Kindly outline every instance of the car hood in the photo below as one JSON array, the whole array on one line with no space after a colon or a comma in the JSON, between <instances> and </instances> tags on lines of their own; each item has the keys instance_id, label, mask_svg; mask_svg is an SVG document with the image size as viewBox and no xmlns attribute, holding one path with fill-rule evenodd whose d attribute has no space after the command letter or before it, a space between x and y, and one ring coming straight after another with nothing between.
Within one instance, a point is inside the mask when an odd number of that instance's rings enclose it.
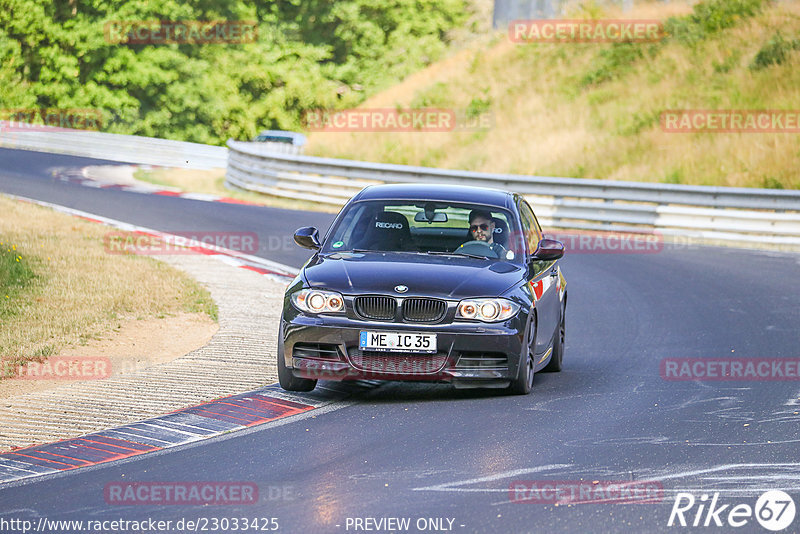
<instances>
[{"instance_id":1,"label":"car hood","mask_svg":"<svg viewBox=\"0 0 800 534\"><path fill-rule=\"evenodd\" d=\"M457 256L435 256L420 254L386 253L339 253L328 255L317 255L303 269L304 279L309 286L339 291L345 294L399 294L393 289L398 285L408 286L408 290L403 296L418 296L422 295L456 299L474 297L499 295L519 282L524 274L523 267L503 261L489 261Z\"/></svg>"}]
</instances>

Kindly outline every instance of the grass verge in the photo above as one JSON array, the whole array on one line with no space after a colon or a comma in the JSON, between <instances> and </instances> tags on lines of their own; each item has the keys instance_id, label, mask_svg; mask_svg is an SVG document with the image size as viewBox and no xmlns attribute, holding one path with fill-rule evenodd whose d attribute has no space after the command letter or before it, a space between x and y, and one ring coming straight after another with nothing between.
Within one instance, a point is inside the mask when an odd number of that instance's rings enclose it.
<instances>
[{"instance_id":1,"label":"grass verge","mask_svg":"<svg viewBox=\"0 0 800 534\"><path fill-rule=\"evenodd\" d=\"M181 312L203 313L217 321L217 309L208 291L187 275L153 258L105 253L103 238L111 229L42 207L0 196L0 312L0 358L4 364L0 369L7 369L28 361L37 361L57 353L63 347L81 345L121 326L122 321L133 319L160 318Z\"/></svg>"},{"instance_id":2,"label":"grass verge","mask_svg":"<svg viewBox=\"0 0 800 534\"><path fill-rule=\"evenodd\" d=\"M368 100L361 108L443 107L488 114L490 126L450 132L311 132L306 152L311 155L475 171L683 184L800 189L798 133L670 133L660 126L661 113L668 110L798 110L800 96L800 3L759 0L704 0L700 2L637 2L633 11L626 13L597 9L591 18L663 19L668 36L659 43L557 43L515 44L503 38L491 47L475 47L442 60Z\"/></svg>"}]
</instances>

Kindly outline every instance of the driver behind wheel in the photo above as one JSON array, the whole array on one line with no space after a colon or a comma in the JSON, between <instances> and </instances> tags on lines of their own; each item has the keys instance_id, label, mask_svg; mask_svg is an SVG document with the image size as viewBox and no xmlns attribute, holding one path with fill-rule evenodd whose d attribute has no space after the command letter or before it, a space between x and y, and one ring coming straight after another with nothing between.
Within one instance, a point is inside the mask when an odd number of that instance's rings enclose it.
<instances>
[{"instance_id":1,"label":"driver behind wheel","mask_svg":"<svg viewBox=\"0 0 800 534\"><path fill-rule=\"evenodd\" d=\"M469 230L472 240L487 243L499 258L504 257L506 250L501 244L494 242L493 238L496 225L492 218L491 213L485 210L475 209L470 212L469 219L470 226Z\"/></svg>"}]
</instances>

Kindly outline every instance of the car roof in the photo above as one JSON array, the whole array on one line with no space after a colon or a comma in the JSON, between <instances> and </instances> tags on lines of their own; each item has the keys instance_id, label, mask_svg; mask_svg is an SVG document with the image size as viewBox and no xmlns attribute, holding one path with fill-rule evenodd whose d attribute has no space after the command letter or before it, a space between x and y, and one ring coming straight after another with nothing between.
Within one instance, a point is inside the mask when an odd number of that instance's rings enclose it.
<instances>
[{"instance_id":1,"label":"car roof","mask_svg":"<svg viewBox=\"0 0 800 534\"><path fill-rule=\"evenodd\" d=\"M384 184L368 186L355 196L353 201L370 200L423 200L473 203L507 208L513 206L512 196L511 192L495 189L469 186L438 184Z\"/></svg>"}]
</instances>

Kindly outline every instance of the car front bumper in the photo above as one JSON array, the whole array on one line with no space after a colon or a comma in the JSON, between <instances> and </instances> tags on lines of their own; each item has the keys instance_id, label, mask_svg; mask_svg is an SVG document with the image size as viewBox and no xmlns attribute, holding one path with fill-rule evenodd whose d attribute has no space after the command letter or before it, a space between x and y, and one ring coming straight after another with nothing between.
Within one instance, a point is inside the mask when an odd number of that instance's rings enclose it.
<instances>
[{"instance_id":1,"label":"car front bumper","mask_svg":"<svg viewBox=\"0 0 800 534\"><path fill-rule=\"evenodd\" d=\"M283 347L286 367L292 370L293 375L300 378L330 380L349 380L362 379L447 382L461 388L480 387L505 387L517 376L524 331L524 320L519 315L500 323L457 322L432 325L362 321L342 316L308 316L301 313L295 315L282 323ZM364 330L375 331L435 333L437 337L437 354L363 351L359 349L359 334Z\"/></svg>"}]
</instances>

